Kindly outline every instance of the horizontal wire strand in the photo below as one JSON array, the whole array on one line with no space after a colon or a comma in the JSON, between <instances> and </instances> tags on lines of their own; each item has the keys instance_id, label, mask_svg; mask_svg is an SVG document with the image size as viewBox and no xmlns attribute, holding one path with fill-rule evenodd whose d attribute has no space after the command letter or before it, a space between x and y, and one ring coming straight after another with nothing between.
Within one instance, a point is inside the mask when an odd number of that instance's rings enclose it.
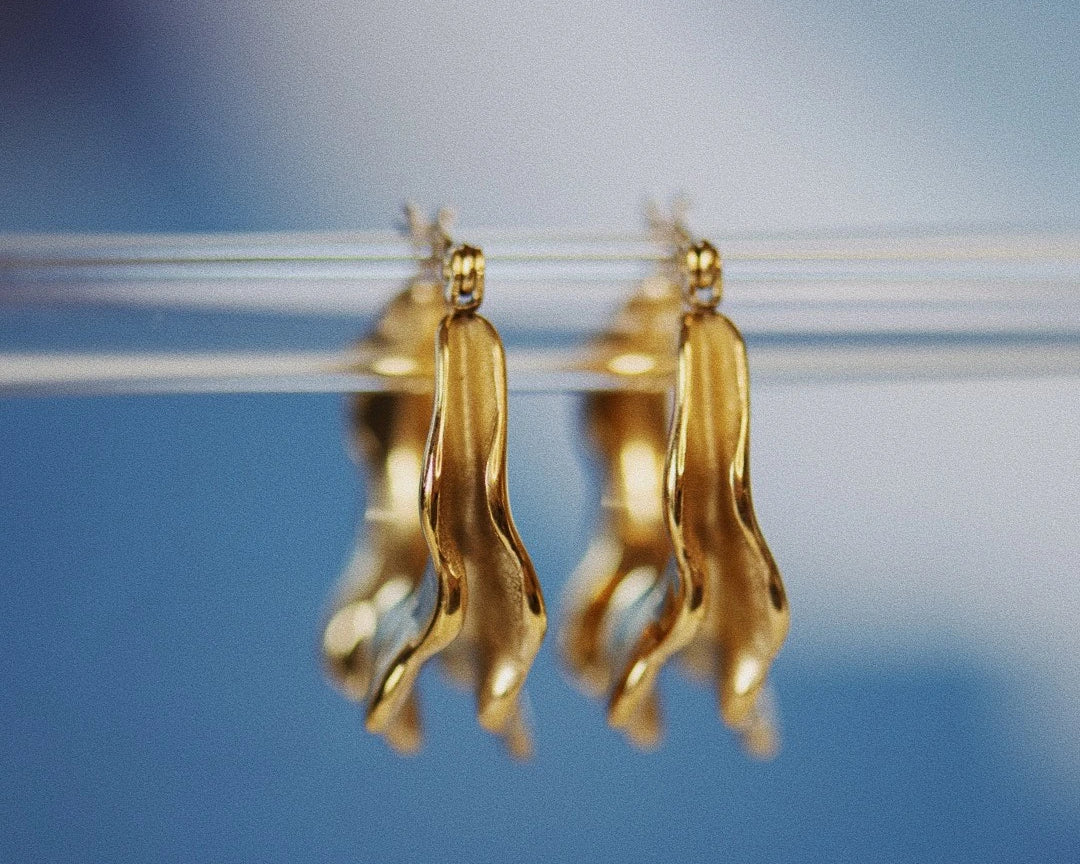
<instances>
[{"instance_id":1,"label":"horizontal wire strand","mask_svg":"<svg viewBox=\"0 0 1080 864\"><path fill-rule=\"evenodd\" d=\"M731 239L725 251L727 296L750 343L755 375L768 379L1077 374L1080 369L1080 234L1000 234L885 237ZM399 234L383 233L172 236L0 236L0 307L70 309L72 328L85 325L84 313L108 316L119 310L177 310L211 316L228 313L356 316L368 323L426 259ZM579 344L599 330L652 266L671 257L641 235L572 235L479 231L460 235L490 240L487 315L509 333L510 387L519 391L569 391L611 388L621 380L582 371L573 351L558 347L527 349L530 339L573 333ZM0 393L123 392L294 392L385 389L395 382L348 372L348 351L204 352L195 342L176 353L154 351L152 333L146 350L126 350L123 345L82 353L65 352L63 344L17 352L0 347Z\"/></svg>"},{"instance_id":2,"label":"horizontal wire strand","mask_svg":"<svg viewBox=\"0 0 1080 864\"><path fill-rule=\"evenodd\" d=\"M365 235L260 235L186 236L0 235L0 267L96 266L283 263L414 263L425 260L425 253L400 235L376 233ZM783 241L764 239L733 239L717 242L725 261L760 262L987 261L1029 260L1054 261L1080 261L1080 233L1044 234L935 235L891 238L849 237L841 241L806 238ZM485 246L485 259L512 263L661 262L671 259L671 251L643 236L566 235L548 234L516 237L512 242L542 247L540 252L513 248L509 241L489 231L466 235L472 243ZM180 254L94 254L102 250L128 247L189 250ZM216 251L231 246L242 250L275 246L280 251L252 253ZM331 247L347 247L335 252L302 250ZM215 252L196 251L211 246ZM380 247L364 252L363 246Z\"/></svg>"}]
</instances>

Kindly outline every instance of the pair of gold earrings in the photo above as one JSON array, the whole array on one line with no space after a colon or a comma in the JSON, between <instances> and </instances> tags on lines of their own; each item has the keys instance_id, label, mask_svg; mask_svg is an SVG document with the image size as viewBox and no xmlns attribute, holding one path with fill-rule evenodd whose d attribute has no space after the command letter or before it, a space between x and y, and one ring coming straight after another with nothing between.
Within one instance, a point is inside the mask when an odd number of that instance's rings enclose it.
<instances>
[{"instance_id":1,"label":"pair of gold earrings","mask_svg":"<svg viewBox=\"0 0 1080 864\"><path fill-rule=\"evenodd\" d=\"M745 346L737 328L716 310L721 298L721 259L715 248L676 227L673 271L647 282L622 310L612 329L589 347L585 368L618 376L620 389L589 394L583 410L590 435L606 466L606 487L599 531L571 580L560 643L562 657L578 686L607 700L609 723L641 748L657 745L663 733L656 679L665 662L679 653L690 670L715 682L723 717L755 755L770 755L777 747L765 687L768 668L786 636L789 619L784 587L753 513L749 479L749 384ZM532 752L532 735L521 700L522 686L546 631L546 611L538 579L511 517L506 478L507 385L504 348L493 326L477 312L484 293L484 259L480 249L452 245L441 219L420 232L432 250L417 276L388 306L374 334L357 348L361 365L398 382L387 392L359 395L352 402L353 446L370 475L364 525L323 635L323 655L331 676L350 697L366 705L366 726L403 753L418 750L422 735L416 680L423 663L437 655L451 678L474 691L480 725L503 738L511 754L522 759ZM669 433L666 392L656 388L674 374L677 383Z\"/></svg>"}]
</instances>

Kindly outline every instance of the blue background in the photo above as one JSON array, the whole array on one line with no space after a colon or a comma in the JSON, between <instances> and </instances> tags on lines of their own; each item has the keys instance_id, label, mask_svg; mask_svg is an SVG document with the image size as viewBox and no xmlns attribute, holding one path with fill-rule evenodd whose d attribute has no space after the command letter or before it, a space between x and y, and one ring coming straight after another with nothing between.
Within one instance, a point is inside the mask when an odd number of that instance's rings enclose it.
<instances>
[{"instance_id":1,"label":"blue background","mask_svg":"<svg viewBox=\"0 0 1080 864\"><path fill-rule=\"evenodd\" d=\"M573 691L558 671L549 641L528 683L538 730L538 756L532 765L514 765L475 724L468 699L431 674L423 676L429 735L423 756L402 761L362 731L360 714L323 681L317 662L317 628L334 575L345 558L356 514L356 483L341 446L336 397L237 397L41 400L4 406L3 451L8 456L0 521L6 573L2 658L4 859L285 860L577 859L642 860L668 855L688 860L752 860L1069 861L1077 851L1077 798L1048 791L1010 729L1010 681L940 635L932 646L880 659L823 658L804 641L800 619L774 673L783 712L784 753L773 764L750 763L718 722L708 693L668 676L670 735L658 755L637 755L603 724L600 708ZM587 540L589 493L559 500L560 489L529 489L519 460L512 480L519 522L551 599ZM544 399L523 398L516 406L513 432L543 421ZM784 555L797 612L803 562ZM572 474L571 453L549 467Z\"/></svg>"},{"instance_id":2,"label":"blue background","mask_svg":"<svg viewBox=\"0 0 1080 864\"><path fill-rule=\"evenodd\" d=\"M789 586L793 632L774 669L785 749L773 764L750 763L718 721L711 696L673 673L664 678L669 734L659 754L638 755L604 725L600 708L570 688L547 641L528 683L537 729L537 759L520 767L476 726L469 701L431 672L422 677L428 736L423 755L403 761L362 731L360 713L322 679L317 632L362 509L363 486L345 455L342 404L336 396L62 398L0 401L0 860L321 861L446 860L1075 861L1080 857L1079 627L1080 407L1075 380L776 384L755 388L754 469L757 511ZM157 4L9 2L0 20L0 230L211 230L387 226L405 195L457 202L472 224L625 227L644 193L695 188L703 221L752 231L923 225L1077 227L1080 198L1078 15L1071 5L916 4L870 15L854 5L676 4L662 11L617 4L601 11L471 4L448 17L433 4ZM587 544L598 502L570 397L514 396L509 477L515 515L558 625L561 588ZM33 309L0 322L3 349L104 346L147 325L190 345L341 343L341 321L140 316L95 321ZM703 110L681 110L690 91Z\"/></svg>"}]
</instances>

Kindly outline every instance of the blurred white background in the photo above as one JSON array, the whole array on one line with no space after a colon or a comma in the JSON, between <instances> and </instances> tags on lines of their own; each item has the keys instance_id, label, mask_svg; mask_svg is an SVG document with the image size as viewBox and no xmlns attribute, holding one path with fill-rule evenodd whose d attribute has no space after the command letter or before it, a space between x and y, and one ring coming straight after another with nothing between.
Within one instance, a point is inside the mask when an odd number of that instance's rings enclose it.
<instances>
[{"instance_id":1,"label":"blurred white background","mask_svg":"<svg viewBox=\"0 0 1080 864\"><path fill-rule=\"evenodd\" d=\"M99 227L142 225L238 228L384 227L406 197L455 204L467 225L636 227L643 197L692 191L701 221L721 231L773 231L797 228L950 226L1075 227L1080 213L1080 58L1080 17L1073 3L1008 4L917 2L870 8L858 3L579 3L205 2L41 4L25 0L8 5L4 29L6 127L0 139L12 156L0 169L9 227L81 225L89 212ZM165 191L182 205L156 209L148 199ZM27 202L21 191L31 182L44 193Z\"/></svg>"}]
</instances>

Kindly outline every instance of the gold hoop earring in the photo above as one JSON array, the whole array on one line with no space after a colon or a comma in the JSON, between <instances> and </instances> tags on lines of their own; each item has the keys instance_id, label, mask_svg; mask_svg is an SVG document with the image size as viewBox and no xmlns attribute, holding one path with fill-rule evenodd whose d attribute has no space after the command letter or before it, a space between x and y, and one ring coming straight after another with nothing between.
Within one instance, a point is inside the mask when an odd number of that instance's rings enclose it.
<instances>
[{"instance_id":1,"label":"gold hoop earring","mask_svg":"<svg viewBox=\"0 0 1080 864\"><path fill-rule=\"evenodd\" d=\"M503 736L511 753L521 759L532 753L531 735L518 697L546 630L546 611L538 579L511 516L506 473L507 403L505 352L494 327L477 312L484 295L484 258L480 249L460 245L448 256L445 272L449 312L439 327L436 351L436 396L420 501L424 533L439 580L459 591L465 612L461 634L443 655L448 672L475 691L479 722L485 729Z\"/></svg>"},{"instance_id":2,"label":"gold hoop earring","mask_svg":"<svg viewBox=\"0 0 1080 864\"><path fill-rule=\"evenodd\" d=\"M403 633L420 634L430 625L434 611L434 581L418 513L417 498L433 404L435 335L445 313L439 269L449 240L444 228L449 215L443 211L432 224L422 224L418 213L410 208L408 215L414 242L431 246L432 255L422 262L418 276L387 305L373 334L353 348L357 367L387 380L388 392L358 394L349 400L349 446L354 462L367 466L367 499L363 521L323 633L322 652L327 674L351 700L373 708L378 698L374 682L385 674L387 647ZM412 691L388 712L384 706L375 728L398 753L415 753L422 744L422 724L418 693ZM436 650L437 641L429 641L422 650Z\"/></svg>"},{"instance_id":3,"label":"gold hoop earring","mask_svg":"<svg viewBox=\"0 0 1080 864\"><path fill-rule=\"evenodd\" d=\"M355 694L363 682L369 731L384 735L395 748L407 751L419 746L419 711L414 686L423 663L439 653L449 674L474 689L481 726L503 737L512 756L527 757L532 749L531 733L521 710L520 692L546 630L546 615L539 583L510 513L506 473L507 391L504 348L493 326L477 313L484 292L484 260L480 250L462 245L446 255L445 304L441 301L433 348L435 393L427 402L430 425L420 459L414 434L378 451L380 467L399 471L401 483L412 484L414 515L419 487L419 520L396 519L408 551L414 553L419 534L433 566L416 576L415 553L405 557L412 569L396 583L383 577L371 580L332 616L324 642L332 671L344 668L341 649L355 642L348 655L359 660L347 691ZM409 325L427 321L433 301L428 284L412 319L400 318L399 338L381 358L395 357L419 371L419 341ZM399 402L382 420L407 415L411 421L420 402ZM377 508L395 497L393 484L375 487L374 503ZM372 620L367 637L356 642L353 621L366 616ZM392 426L394 434L417 427L403 421ZM414 351L404 355L400 349L414 342ZM342 639L329 637L334 629L341 629Z\"/></svg>"},{"instance_id":4,"label":"gold hoop earring","mask_svg":"<svg viewBox=\"0 0 1080 864\"><path fill-rule=\"evenodd\" d=\"M589 434L606 467L601 526L572 578L560 644L562 657L578 684L589 694L608 697L608 721L639 747L656 747L663 732L656 678L665 662L678 651L690 672L715 680L722 714L752 754L765 757L776 751L777 739L771 704L764 687L766 673L790 626L787 602L780 576L754 516L749 487L749 383L744 342L736 327L716 310L722 291L720 255L707 243L693 243L677 218L662 224L654 216L653 229L674 241L678 250L670 277L649 280L620 312L612 329L591 346L588 369L618 377L618 390L588 395L583 411ZM675 403L668 432L666 385L676 378ZM672 333L680 332L677 353Z\"/></svg>"},{"instance_id":5,"label":"gold hoop earring","mask_svg":"<svg viewBox=\"0 0 1080 864\"><path fill-rule=\"evenodd\" d=\"M666 469L665 512L680 573L695 574L705 582L704 620L684 653L689 667L715 680L721 713L727 725L740 732L747 747L756 755L769 756L777 747L764 689L768 671L786 636L791 621L786 595L778 568L757 523L751 497L749 463L749 377L745 343L735 325L717 310L722 294L722 264L717 249L704 241L683 249L684 299L688 308L681 322L675 406Z\"/></svg>"},{"instance_id":6,"label":"gold hoop earring","mask_svg":"<svg viewBox=\"0 0 1080 864\"><path fill-rule=\"evenodd\" d=\"M611 329L591 345L589 367L595 372L617 375L620 389L587 395L582 411L588 435L601 458L605 475L600 527L571 579L560 646L563 660L579 685L590 695L606 698L608 722L638 747L651 750L661 742L663 723L656 682L661 667L695 634L703 613L703 582L695 572L683 573L675 569L663 506L665 457L668 445L667 384L674 371L674 328L681 310L680 292L670 279L648 279L620 312Z\"/></svg>"}]
</instances>

